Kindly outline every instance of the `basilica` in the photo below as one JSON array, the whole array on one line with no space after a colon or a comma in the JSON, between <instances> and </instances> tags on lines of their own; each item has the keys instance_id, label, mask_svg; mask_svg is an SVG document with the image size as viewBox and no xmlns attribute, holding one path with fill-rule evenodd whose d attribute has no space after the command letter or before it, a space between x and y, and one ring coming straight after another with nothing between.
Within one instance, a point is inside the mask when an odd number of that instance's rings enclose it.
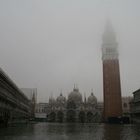
<instances>
[{"instance_id":1,"label":"basilica","mask_svg":"<svg viewBox=\"0 0 140 140\"><path fill-rule=\"evenodd\" d=\"M96 97L94 95L92 91L91 94L86 100L86 97L82 98L82 94L80 93L78 88L74 87L72 92L70 92L67 99L60 92L60 94L55 100L53 97L49 98L49 101L47 109L47 121L50 122L78 122L85 123L100 122L101 120L102 114L102 110L101 112L99 105L98 107L98 102Z\"/></svg>"}]
</instances>

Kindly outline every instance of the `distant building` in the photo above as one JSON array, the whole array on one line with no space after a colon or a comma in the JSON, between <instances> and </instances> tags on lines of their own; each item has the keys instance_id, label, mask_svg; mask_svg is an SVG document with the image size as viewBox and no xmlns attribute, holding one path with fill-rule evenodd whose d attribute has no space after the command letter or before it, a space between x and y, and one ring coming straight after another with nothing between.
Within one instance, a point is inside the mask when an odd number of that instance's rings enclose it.
<instances>
[{"instance_id":1,"label":"distant building","mask_svg":"<svg viewBox=\"0 0 140 140\"><path fill-rule=\"evenodd\" d=\"M35 113L47 113L48 105L48 103L38 103L36 104Z\"/></svg>"},{"instance_id":2,"label":"distant building","mask_svg":"<svg viewBox=\"0 0 140 140\"><path fill-rule=\"evenodd\" d=\"M133 99L131 103L130 103L131 117L131 121L134 123L140 123L140 89L139 89L134 92L133 93Z\"/></svg>"},{"instance_id":3,"label":"distant building","mask_svg":"<svg viewBox=\"0 0 140 140\"><path fill-rule=\"evenodd\" d=\"M37 88L21 88L21 90L27 97L30 101L31 103L31 117L34 118L35 118L35 109L37 101Z\"/></svg>"},{"instance_id":4,"label":"distant building","mask_svg":"<svg viewBox=\"0 0 140 140\"><path fill-rule=\"evenodd\" d=\"M94 122L100 122L101 120L101 116L102 116L100 111L98 108L98 104L97 99L92 92L90 96L86 99L86 96L83 101L82 99L82 95L79 91L79 89L74 87L73 91L68 95L68 99L62 95L62 92L55 100L52 96L49 100L48 106L47 109L47 120L50 122L85 122L89 123ZM100 107L102 108L101 105Z\"/></svg>"},{"instance_id":5,"label":"distant building","mask_svg":"<svg viewBox=\"0 0 140 140\"><path fill-rule=\"evenodd\" d=\"M129 118L130 114L130 102L132 101L133 97L127 96L129 97L122 97L122 104L123 116L128 116Z\"/></svg>"},{"instance_id":6,"label":"distant building","mask_svg":"<svg viewBox=\"0 0 140 140\"><path fill-rule=\"evenodd\" d=\"M37 105L36 103L35 112L35 120L40 121L48 121L46 120L47 118L47 113L48 107L48 103L38 103Z\"/></svg>"}]
</instances>

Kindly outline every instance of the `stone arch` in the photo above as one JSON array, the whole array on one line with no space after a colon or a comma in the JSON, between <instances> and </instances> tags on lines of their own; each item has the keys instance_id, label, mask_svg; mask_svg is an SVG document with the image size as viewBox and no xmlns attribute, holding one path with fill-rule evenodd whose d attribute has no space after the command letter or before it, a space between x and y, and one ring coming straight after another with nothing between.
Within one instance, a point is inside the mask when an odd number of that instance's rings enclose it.
<instances>
[{"instance_id":1,"label":"stone arch","mask_svg":"<svg viewBox=\"0 0 140 140\"><path fill-rule=\"evenodd\" d=\"M49 115L49 121L51 122L55 122L56 118L56 113L55 112L51 112Z\"/></svg>"},{"instance_id":2,"label":"stone arch","mask_svg":"<svg viewBox=\"0 0 140 140\"><path fill-rule=\"evenodd\" d=\"M87 112L87 122L89 123L93 122L93 118L94 116L92 112Z\"/></svg>"},{"instance_id":3,"label":"stone arch","mask_svg":"<svg viewBox=\"0 0 140 140\"><path fill-rule=\"evenodd\" d=\"M57 121L59 122L63 122L64 118L64 113L62 111L58 111L57 114Z\"/></svg>"},{"instance_id":4,"label":"stone arch","mask_svg":"<svg viewBox=\"0 0 140 140\"><path fill-rule=\"evenodd\" d=\"M76 109L76 105L74 101L72 100L71 100L67 102L67 109L72 109L70 110L75 109Z\"/></svg>"},{"instance_id":5,"label":"stone arch","mask_svg":"<svg viewBox=\"0 0 140 140\"><path fill-rule=\"evenodd\" d=\"M79 122L84 123L86 119L86 115L84 111L80 111L79 114Z\"/></svg>"},{"instance_id":6,"label":"stone arch","mask_svg":"<svg viewBox=\"0 0 140 140\"><path fill-rule=\"evenodd\" d=\"M67 113L67 117L66 115L67 119L67 122L75 122L76 120L76 112L73 110L68 110Z\"/></svg>"}]
</instances>

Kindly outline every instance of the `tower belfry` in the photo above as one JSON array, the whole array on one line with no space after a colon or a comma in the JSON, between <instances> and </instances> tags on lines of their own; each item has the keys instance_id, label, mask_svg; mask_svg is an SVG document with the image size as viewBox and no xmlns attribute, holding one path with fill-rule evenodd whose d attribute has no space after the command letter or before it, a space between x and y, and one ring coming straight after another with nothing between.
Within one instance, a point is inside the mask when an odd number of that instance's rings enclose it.
<instances>
[{"instance_id":1,"label":"tower belfry","mask_svg":"<svg viewBox=\"0 0 140 140\"><path fill-rule=\"evenodd\" d=\"M111 23L108 21L106 25L102 40L103 41L102 46L102 52L103 70L103 79L104 97L104 117L105 121L109 121L112 118L118 118L122 116L122 108L121 93L120 74L119 66L118 49L118 44L116 38L116 36Z\"/></svg>"}]
</instances>

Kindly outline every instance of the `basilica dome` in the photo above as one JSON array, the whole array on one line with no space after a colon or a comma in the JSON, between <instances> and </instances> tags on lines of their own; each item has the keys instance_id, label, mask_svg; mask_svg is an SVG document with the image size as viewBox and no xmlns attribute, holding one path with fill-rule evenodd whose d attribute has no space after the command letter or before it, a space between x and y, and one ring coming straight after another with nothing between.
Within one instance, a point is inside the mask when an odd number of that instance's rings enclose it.
<instances>
[{"instance_id":1,"label":"basilica dome","mask_svg":"<svg viewBox=\"0 0 140 140\"><path fill-rule=\"evenodd\" d=\"M58 104L59 103L65 103L66 101L66 99L62 94L61 92L60 96L58 96L56 100Z\"/></svg>"},{"instance_id":2,"label":"basilica dome","mask_svg":"<svg viewBox=\"0 0 140 140\"><path fill-rule=\"evenodd\" d=\"M82 101L82 97L81 93L80 93L78 88L74 88L72 92L69 94L68 99L70 101L74 101L76 103L81 103Z\"/></svg>"},{"instance_id":3,"label":"basilica dome","mask_svg":"<svg viewBox=\"0 0 140 140\"><path fill-rule=\"evenodd\" d=\"M91 104L97 104L97 98L94 96L93 91L90 96L88 98L88 103Z\"/></svg>"}]
</instances>

